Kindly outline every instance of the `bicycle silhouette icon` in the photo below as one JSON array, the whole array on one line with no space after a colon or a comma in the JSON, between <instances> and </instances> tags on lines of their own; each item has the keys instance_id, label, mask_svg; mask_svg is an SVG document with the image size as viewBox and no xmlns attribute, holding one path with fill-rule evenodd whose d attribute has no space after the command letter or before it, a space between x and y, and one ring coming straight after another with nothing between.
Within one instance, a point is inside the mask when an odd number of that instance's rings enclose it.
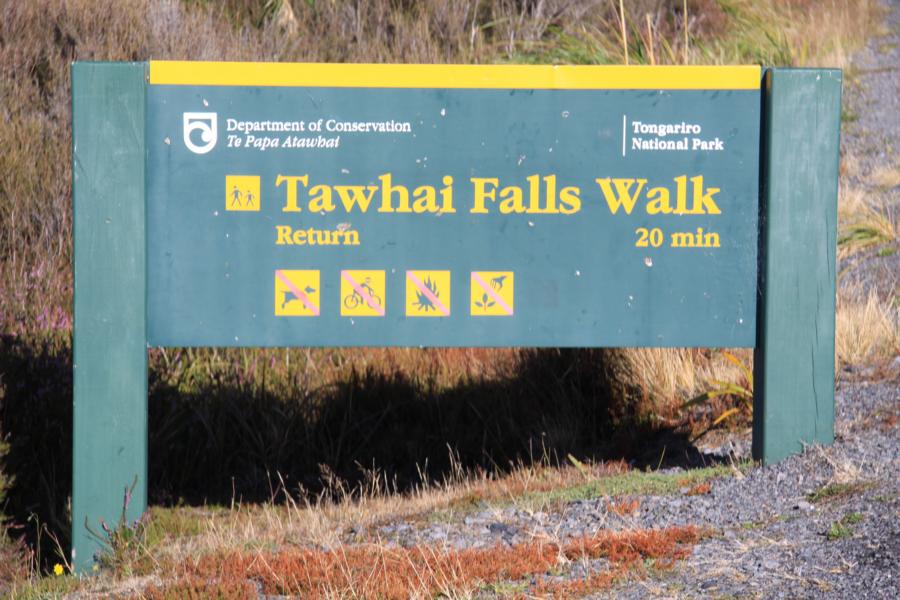
<instances>
[{"instance_id":1,"label":"bicycle silhouette icon","mask_svg":"<svg viewBox=\"0 0 900 600\"><path fill-rule=\"evenodd\" d=\"M353 289L351 293L344 297L343 303L346 308L351 310L361 305L368 306L382 306L382 299L376 294L374 289L371 285L371 277L366 277L363 282L359 284L359 288L369 296L367 300L359 290Z\"/></svg>"}]
</instances>

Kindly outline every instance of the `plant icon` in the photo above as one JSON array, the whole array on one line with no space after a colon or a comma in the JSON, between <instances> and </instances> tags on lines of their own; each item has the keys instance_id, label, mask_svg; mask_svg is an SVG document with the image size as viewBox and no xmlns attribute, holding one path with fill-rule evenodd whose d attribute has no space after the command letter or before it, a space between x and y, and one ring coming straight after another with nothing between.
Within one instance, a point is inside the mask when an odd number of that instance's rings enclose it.
<instances>
[{"instance_id":1,"label":"plant icon","mask_svg":"<svg viewBox=\"0 0 900 600\"><path fill-rule=\"evenodd\" d=\"M487 311L490 307L494 306L496 302L492 300L487 292L484 292L480 301L476 300L474 302L475 305ZM492 281L492 288L493 286L493 279ZM500 283L501 287L502 287L502 282Z\"/></svg>"}]
</instances>

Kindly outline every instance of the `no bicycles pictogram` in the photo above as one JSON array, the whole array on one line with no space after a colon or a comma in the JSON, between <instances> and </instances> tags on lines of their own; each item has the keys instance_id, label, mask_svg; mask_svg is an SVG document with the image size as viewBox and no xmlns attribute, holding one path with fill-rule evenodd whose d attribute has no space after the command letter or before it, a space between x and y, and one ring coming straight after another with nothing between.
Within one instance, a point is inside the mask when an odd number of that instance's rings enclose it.
<instances>
[{"instance_id":1,"label":"no bicycles pictogram","mask_svg":"<svg viewBox=\"0 0 900 600\"><path fill-rule=\"evenodd\" d=\"M373 270L341 270L341 316L385 316L385 272Z\"/></svg>"}]
</instances>

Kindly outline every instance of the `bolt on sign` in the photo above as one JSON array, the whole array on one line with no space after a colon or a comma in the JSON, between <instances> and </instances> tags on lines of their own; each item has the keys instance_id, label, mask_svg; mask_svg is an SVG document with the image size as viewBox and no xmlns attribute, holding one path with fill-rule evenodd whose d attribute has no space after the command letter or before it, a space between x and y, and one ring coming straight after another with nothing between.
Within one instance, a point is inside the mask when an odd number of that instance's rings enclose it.
<instances>
[{"instance_id":1,"label":"bolt on sign","mask_svg":"<svg viewBox=\"0 0 900 600\"><path fill-rule=\"evenodd\" d=\"M127 516L134 519L146 504L148 346L648 346L755 347L754 456L770 461L833 437L833 389L836 191L841 78L839 70L723 67L372 65L152 62L148 63L77 63L73 66L74 362L73 564L89 568L97 542L84 526L119 518L123 489L136 482Z\"/></svg>"}]
</instances>

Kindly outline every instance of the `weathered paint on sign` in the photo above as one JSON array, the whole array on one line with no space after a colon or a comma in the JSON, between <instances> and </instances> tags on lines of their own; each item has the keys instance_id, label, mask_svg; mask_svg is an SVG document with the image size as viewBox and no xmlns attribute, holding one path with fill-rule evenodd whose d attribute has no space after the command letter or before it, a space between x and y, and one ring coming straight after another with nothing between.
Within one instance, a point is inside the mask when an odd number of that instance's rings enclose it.
<instances>
[{"instance_id":1,"label":"weathered paint on sign","mask_svg":"<svg viewBox=\"0 0 900 600\"><path fill-rule=\"evenodd\" d=\"M760 70L756 67L596 67L222 64L152 62L147 97L148 324L150 345L646 346L754 346L755 339L760 100Z\"/></svg>"}]
</instances>

